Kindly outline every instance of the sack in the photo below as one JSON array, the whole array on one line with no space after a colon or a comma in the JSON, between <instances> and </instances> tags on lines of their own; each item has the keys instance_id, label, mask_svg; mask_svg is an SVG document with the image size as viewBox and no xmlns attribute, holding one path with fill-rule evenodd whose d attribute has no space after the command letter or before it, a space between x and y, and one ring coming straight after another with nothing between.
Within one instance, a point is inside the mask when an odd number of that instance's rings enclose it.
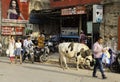
<instances>
[{"instance_id":1,"label":"sack","mask_svg":"<svg viewBox=\"0 0 120 82\"><path fill-rule=\"evenodd\" d=\"M9 56L10 52L8 48L6 51L7 56Z\"/></svg>"}]
</instances>

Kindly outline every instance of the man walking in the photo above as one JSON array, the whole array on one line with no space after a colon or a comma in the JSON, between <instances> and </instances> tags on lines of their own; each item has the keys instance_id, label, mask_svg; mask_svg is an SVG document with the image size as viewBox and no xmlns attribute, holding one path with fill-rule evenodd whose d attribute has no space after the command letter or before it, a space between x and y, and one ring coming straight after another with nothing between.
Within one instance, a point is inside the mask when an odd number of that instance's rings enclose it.
<instances>
[{"instance_id":1,"label":"man walking","mask_svg":"<svg viewBox=\"0 0 120 82\"><path fill-rule=\"evenodd\" d=\"M104 50L102 45L103 41L102 37L100 37L98 38L96 43L94 43L93 48L94 55L95 61L93 73L93 77L98 77L96 75L97 69L97 67L100 71L102 75L102 79L106 79L107 78L104 73L102 62L102 55L104 51L105 53L105 50Z\"/></svg>"}]
</instances>

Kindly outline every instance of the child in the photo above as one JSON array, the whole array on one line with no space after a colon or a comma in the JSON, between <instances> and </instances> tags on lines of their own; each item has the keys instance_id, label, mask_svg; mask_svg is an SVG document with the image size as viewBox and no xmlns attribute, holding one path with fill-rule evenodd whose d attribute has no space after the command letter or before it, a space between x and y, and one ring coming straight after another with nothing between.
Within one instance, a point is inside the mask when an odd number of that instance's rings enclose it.
<instances>
[{"instance_id":1,"label":"child","mask_svg":"<svg viewBox=\"0 0 120 82\"><path fill-rule=\"evenodd\" d=\"M15 44L15 49L16 47L15 52L15 63L17 63L17 58L20 57L20 64L22 64L22 60L21 49L22 45L20 41L20 40L19 38Z\"/></svg>"}]
</instances>

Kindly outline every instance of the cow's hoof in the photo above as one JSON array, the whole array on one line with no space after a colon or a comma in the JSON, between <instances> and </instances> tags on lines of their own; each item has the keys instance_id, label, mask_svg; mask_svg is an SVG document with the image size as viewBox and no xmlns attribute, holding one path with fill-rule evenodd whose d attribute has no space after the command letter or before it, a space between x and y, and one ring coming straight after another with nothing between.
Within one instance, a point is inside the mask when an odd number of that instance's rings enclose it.
<instances>
[{"instance_id":1,"label":"cow's hoof","mask_svg":"<svg viewBox=\"0 0 120 82\"><path fill-rule=\"evenodd\" d=\"M80 67L83 69L85 69L85 67L83 66Z\"/></svg>"},{"instance_id":2,"label":"cow's hoof","mask_svg":"<svg viewBox=\"0 0 120 82\"><path fill-rule=\"evenodd\" d=\"M67 68L65 67L62 69L64 70L68 69L69 70L68 66Z\"/></svg>"},{"instance_id":3,"label":"cow's hoof","mask_svg":"<svg viewBox=\"0 0 120 82\"><path fill-rule=\"evenodd\" d=\"M69 67L65 67L65 69L69 69Z\"/></svg>"},{"instance_id":4,"label":"cow's hoof","mask_svg":"<svg viewBox=\"0 0 120 82\"><path fill-rule=\"evenodd\" d=\"M65 68L62 66L60 66L60 68Z\"/></svg>"},{"instance_id":5,"label":"cow's hoof","mask_svg":"<svg viewBox=\"0 0 120 82\"><path fill-rule=\"evenodd\" d=\"M77 68L77 72L78 71L81 69Z\"/></svg>"}]
</instances>

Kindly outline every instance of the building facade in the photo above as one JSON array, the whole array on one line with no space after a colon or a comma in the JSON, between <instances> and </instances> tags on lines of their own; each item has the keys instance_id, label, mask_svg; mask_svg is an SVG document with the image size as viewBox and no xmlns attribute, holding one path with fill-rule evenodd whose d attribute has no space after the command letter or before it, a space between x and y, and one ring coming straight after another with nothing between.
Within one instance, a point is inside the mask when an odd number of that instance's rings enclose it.
<instances>
[{"instance_id":1,"label":"building facade","mask_svg":"<svg viewBox=\"0 0 120 82\"><path fill-rule=\"evenodd\" d=\"M61 21L60 26L60 36L63 38L72 38L72 40L75 39L73 40L78 42L79 40L79 38L81 31L85 31L83 32L87 35L88 39L88 43L87 43L91 49L92 35L93 35L92 33L92 29L93 13L93 5L96 4L100 4L100 1L102 0L50 0L51 4L51 8L54 9L58 9L60 12L61 16L60 21ZM100 26L96 24L95 26ZM95 30L94 33L96 30L95 28Z\"/></svg>"},{"instance_id":2,"label":"building facade","mask_svg":"<svg viewBox=\"0 0 120 82\"><path fill-rule=\"evenodd\" d=\"M65 8L68 8L69 12L65 11L67 12L64 11L64 15L62 14L61 15L63 20L62 20L64 23L64 19L68 19L66 18L67 16L70 20L70 17L73 17L73 19L76 19L76 23L78 20L79 22L75 24L78 24L78 29L77 33L78 31L78 37L81 29L82 30L86 32L84 33L87 34L89 36L90 33L92 37L92 42L95 42L97 37L100 36L104 37L105 41L105 48L106 46L110 47L115 50L120 50L120 29L119 31L120 27L120 0L73 0L75 1L71 0L50 0L51 2L51 8L53 8L60 9L62 13L62 9L63 11L64 9L68 10ZM94 22L94 17L96 16L92 14L94 14L93 5L99 5L103 6L103 11L102 9L103 14L103 18L101 22L95 23ZM75 15L78 17L75 17L74 11L74 7L77 7L75 6L80 6L85 7L86 11L85 9L86 13L84 14ZM90 31L90 28L92 27L92 31ZM73 11L70 10L72 9ZM62 24L61 27L62 29ZM72 11L72 15L71 13ZM73 20L72 22L74 22ZM89 27L90 25L91 27Z\"/></svg>"}]
</instances>

